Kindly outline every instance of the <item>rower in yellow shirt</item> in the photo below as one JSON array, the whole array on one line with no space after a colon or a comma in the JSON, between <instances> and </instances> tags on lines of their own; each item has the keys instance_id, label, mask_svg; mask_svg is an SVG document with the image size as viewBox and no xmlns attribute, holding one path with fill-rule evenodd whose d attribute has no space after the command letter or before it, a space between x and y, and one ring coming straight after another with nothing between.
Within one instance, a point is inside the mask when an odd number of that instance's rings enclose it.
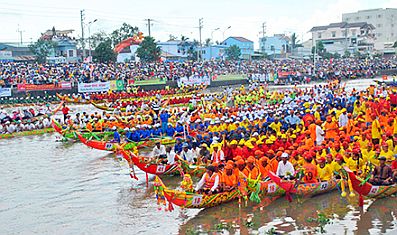
<instances>
[{"instance_id":1,"label":"rower in yellow shirt","mask_svg":"<svg viewBox=\"0 0 397 235\"><path fill-rule=\"evenodd\" d=\"M269 127L273 129L276 133L280 133L281 125L282 127L281 121L280 123L277 117L275 120L275 121L270 124Z\"/></svg>"},{"instance_id":2,"label":"rower in yellow shirt","mask_svg":"<svg viewBox=\"0 0 397 235\"><path fill-rule=\"evenodd\" d=\"M332 179L333 173L330 165L328 164L326 164L326 160L325 157L322 157L317 160L318 163L317 168L318 176L321 182L322 181L328 181Z\"/></svg>"},{"instance_id":3,"label":"rower in yellow shirt","mask_svg":"<svg viewBox=\"0 0 397 235\"><path fill-rule=\"evenodd\" d=\"M382 150L381 148L380 156L382 156L386 157L387 162L390 162L394 160L394 154L392 150L388 148L390 147L388 145L385 141L382 145Z\"/></svg>"},{"instance_id":4,"label":"rower in yellow shirt","mask_svg":"<svg viewBox=\"0 0 397 235\"><path fill-rule=\"evenodd\" d=\"M352 156L353 157L348 158L344 158L347 167L357 175L359 175L361 174L366 162L361 158L360 157L360 150L358 149L353 149Z\"/></svg>"}]
</instances>

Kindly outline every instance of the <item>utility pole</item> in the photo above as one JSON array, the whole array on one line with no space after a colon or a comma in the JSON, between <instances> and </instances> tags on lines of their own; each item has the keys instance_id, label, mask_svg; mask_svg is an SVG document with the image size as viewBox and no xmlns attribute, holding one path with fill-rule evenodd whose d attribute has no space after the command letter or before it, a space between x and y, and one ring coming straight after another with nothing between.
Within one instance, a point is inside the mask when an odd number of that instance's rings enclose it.
<instances>
[{"instance_id":1,"label":"utility pole","mask_svg":"<svg viewBox=\"0 0 397 235\"><path fill-rule=\"evenodd\" d=\"M152 19L148 19L150 18L146 19L145 19L148 23L147 22L148 30L148 35L151 36L151 21L155 21Z\"/></svg>"},{"instance_id":2,"label":"utility pole","mask_svg":"<svg viewBox=\"0 0 397 235\"><path fill-rule=\"evenodd\" d=\"M202 48L202 44L201 31L203 27L203 18L200 18L199 21L199 45L200 43L199 47L200 45L199 49L200 47L199 53L197 53L197 60L200 61L201 59Z\"/></svg>"},{"instance_id":3,"label":"utility pole","mask_svg":"<svg viewBox=\"0 0 397 235\"><path fill-rule=\"evenodd\" d=\"M18 23L18 27L17 32L19 33L20 41L20 46L22 46L23 42L23 36L22 35L24 34L22 34L24 31L20 29L19 25Z\"/></svg>"},{"instance_id":4,"label":"utility pole","mask_svg":"<svg viewBox=\"0 0 397 235\"><path fill-rule=\"evenodd\" d=\"M82 50L83 54L82 52L82 58L84 62L85 54L85 46L84 31L84 10L80 10L81 26L81 36Z\"/></svg>"},{"instance_id":5,"label":"utility pole","mask_svg":"<svg viewBox=\"0 0 397 235\"><path fill-rule=\"evenodd\" d=\"M262 25L262 33L261 31L262 35L262 40L261 38L262 43L262 47L260 48L263 54L265 51L265 44L266 38L265 40L266 28L266 22L263 22Z\"/></svg>"}]
</instances>

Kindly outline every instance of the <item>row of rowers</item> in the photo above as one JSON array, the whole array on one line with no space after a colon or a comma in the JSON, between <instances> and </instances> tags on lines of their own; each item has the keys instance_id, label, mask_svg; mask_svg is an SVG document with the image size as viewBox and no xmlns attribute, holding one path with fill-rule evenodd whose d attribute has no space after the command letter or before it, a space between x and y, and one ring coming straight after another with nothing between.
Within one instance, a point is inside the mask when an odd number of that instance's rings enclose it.
<instances>
[{"instance_id":1,"label":"row of rowers","mask_svg":"<svg viewBox=\"0 0 397 235\"><path fill-rule=\"evenodd\" d=\"M338 153L334 158L330 153L323 157L316 158L309 152L302 154L294 152L291 156L286 152L278 152L275 156L268 153L264 157L262 152L257 151L255 156L250 156L245 160L239 156L235 157L232 161L217 163L212 163L195 188L196 191L208 193L215 193L221 191L229 191L244 183L245 178L266 180L268 176L269 171L275 172L280 177L284 179L293 179L297 177L304 183L311 183L320 182L342 177L341 170L345 165L353 170L356 174L363 177L370 176L370 182L376 185L389 185L397 182L397 154L391 164L387 164L384 156L377 157L377 164L373 165L367 160L363 159L358 148L353 151L348 151L343 155Z\"/></svg>"}]
</instances>

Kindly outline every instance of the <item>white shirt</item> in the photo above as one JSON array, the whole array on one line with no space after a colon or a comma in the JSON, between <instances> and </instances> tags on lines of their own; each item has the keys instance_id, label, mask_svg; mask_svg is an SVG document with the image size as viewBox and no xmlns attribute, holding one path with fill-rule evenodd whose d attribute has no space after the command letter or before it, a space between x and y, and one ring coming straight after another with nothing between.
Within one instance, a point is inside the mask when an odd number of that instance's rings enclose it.
<instances>
[{"instance_id":1,"label":"white shirt","mask_svg":"<svg viewBox=\"0 0 397 235\"><path fill-rule=\"evenodd\" d=\"M295 173L294 167L293 167L292 163L288 161L284 164L283 160L278 163L278 166L276 174L281 177L287 175L287 171L288 172L292 175L296 174Z\"/></svg>"},{"instance_id":2,"label":"white shirt","mask_svg":"<svg viewBox=\"0 0 397 235\"><path fill-rule=\"evenodd\" d=\"M219 158L216 159L216 162L219 163L221 162L219 161L224 161L225 159L223 150L219 149L216 153L215 150L212 154L211 159L211 161L214 161L216 154L219 154Z\"/></svg>"},{"instance_id":3,"label":"white shirt","mask_svg":"<svg viewBox=\"0 0 397 235\"><path fill-rule=\"evenodd\" d=\"M181 157L181 158L185 160L190 163L193 163L194 161L195 155L192 150L188 149L189 150L185 152L183 149L180 155Z\"/></svg>"},{"instance_id":4,"label":"white shirt","mask_svg":"<svg viewBox=\"0 0 397 235\"><path fill-rule=\"evenodd\" d=\"M324 140L324 135L325 133L320 126L316 125L316 143L319 147L321 145Z\"/></svg>"},{"instance_id":5,"label":"white shirt","mask_svg":"<svg viewBox=\"0 0 397 235\"><path fill-rule=\"evenodd\" d=\"M166 153L167 159L167 164L174 164L175 162L175 157L176 155L174 151L172 149L171 151Z\"/></svg>"},{"instance_id":6,"label":"white shirt","mask_svg":"<svg viewBox=\"0 0 397 235\"><path fill-rule=\"evenodd\" d=\"M347 125L348 119L347 114L343 114L343 112L339 117L339 127L345 127Z\"/></svg>"},{"instance_id":7,"label":"white shirt","mask_svg":"<svg viewBox=\"0 0 397 235\"><path fill-rule=\"evenodd\" d=\"M160 148L157 147L157 145L155 145L152 151L152 157L159 157L161 155L166 155L166 150L164 145L160 145Z\"/></svg>"},{"instance_id":8,"label":"white shirt","mask_svg":"<svg viewBox=\"0 0 397 235\"><path fill-rule=\"evenodd\" d=\"M202 177L200 181L198 183L195 189L195 191L196 191L200 190L203 186L205 182L205 179L207 175L207 173L205 173ZM215 177L215 181L213 187L211 188L211 192L212 191L216 190L219 184L219 175L218 173Z\"/></svg>"}]
</instances>

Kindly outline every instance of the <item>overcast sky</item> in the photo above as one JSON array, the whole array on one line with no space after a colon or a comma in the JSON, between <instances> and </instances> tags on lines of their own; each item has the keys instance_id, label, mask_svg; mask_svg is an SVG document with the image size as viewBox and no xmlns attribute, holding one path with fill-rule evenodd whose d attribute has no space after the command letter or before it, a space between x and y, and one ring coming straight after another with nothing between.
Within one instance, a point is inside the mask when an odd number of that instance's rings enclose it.
<instances>
[{"instance_id":1,"label":"overcast sky","mask_svg":"<svg viewBox=\"0 0 397 235\"><path fill-rule=\"evenodd\" d=\"M181 0L112 0L70 0L66 1L54 0L0 0L0 22L1 26L0 37L0 42L15 42L19 41L18 25L23 34L23 42L36 41L40 33L55 26L56 29L75 29L74 37L81 37L80 10L85 8L85 23L98 19L91 27L91 33L102 31L109 32L118 27L124 22L137 26L143 33L147 35L147 26L144 19L150 18L154 20L152 27L152 36L161 41L167 40L170 34L180 37L182 35L198 39L198 24L199 18L203 18L204 26L202 33L202 39L211 38L211 34L214 29L219 28L221 29L212 33L214 41L223 39L223 30L230 26L232 27L225 32L225 37L232 36L243 36L255 42L255 47L258 47L258 39L262 23L266 22L266 35L272 35L276 33L289 33L296 32L299 39L307 39L311 36L307 33L312 26L328 24L341 21L342 13L374 8L397 8L397 0L286 0L282 1L254 0L201 0L197 1ZM88 28L86 28L86 37L88 34Z\"/></svg>"}]
</instances>

